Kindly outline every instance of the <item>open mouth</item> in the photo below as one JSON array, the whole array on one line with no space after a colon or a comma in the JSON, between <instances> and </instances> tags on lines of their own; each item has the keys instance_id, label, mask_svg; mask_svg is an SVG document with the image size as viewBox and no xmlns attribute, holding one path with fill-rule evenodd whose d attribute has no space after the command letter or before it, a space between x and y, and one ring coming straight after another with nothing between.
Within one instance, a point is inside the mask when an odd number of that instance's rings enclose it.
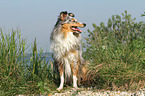
<instances>
[{"instance_id":1,"label":"open mouth","mask_svg":"<svg viewBox=\"0 0 145 96\"><path fill-rule=\"evenodd\" d=\"M83 31L81 30L76 26L71 26L71 28L74 32L79 33L81 33Z\"/></svg>"}]
</instances>

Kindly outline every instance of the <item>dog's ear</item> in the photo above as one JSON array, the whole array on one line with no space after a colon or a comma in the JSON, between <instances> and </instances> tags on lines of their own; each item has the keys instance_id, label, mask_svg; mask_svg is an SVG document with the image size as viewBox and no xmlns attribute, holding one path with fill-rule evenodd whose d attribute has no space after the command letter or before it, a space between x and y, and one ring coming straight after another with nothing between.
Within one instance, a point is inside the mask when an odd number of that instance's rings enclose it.
<instances>
[{"instance_id":1,"label":"dog's ear","mask_svg":"<svg viewBox=\"0 0 145 96\"><path fill-rule=\"evenodd\" d=\"M64 21L66 18L68 14L67 11L63 11L60 13L60 17L61 21Z\"/></svg>"},{"instance_id":2,"label":"dog's ear","mask_svg":"<svg viewBox=\"0 0 145 96\"><path fill-rule=\"evenodd\" d=\"M72 13L67 14L72 17L74 17L76 16Z\"/></svg>"}]
</instances>

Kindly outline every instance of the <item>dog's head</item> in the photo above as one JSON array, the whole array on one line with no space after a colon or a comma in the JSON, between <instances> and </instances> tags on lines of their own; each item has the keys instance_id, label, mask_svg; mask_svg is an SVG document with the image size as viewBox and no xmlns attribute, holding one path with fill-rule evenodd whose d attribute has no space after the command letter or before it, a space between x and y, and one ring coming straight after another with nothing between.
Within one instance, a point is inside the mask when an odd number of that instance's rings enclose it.
<instances>
[{"instance_id":1,"label":"dog's head","mask_svg":"<svg viewBox=\"0 0 145 96\"><path fill-rule=\"evenodd\" d=\"M68 13L67 11L64 11L60 13L56 26L58 23L62 25L62 28L64 28L72 32L79 33L83 32L77 27L81 27L82 28L86 26L86 24L84 23L78 22L74 17L76 16L72 13Z\"/></svg>"}]
</instances>

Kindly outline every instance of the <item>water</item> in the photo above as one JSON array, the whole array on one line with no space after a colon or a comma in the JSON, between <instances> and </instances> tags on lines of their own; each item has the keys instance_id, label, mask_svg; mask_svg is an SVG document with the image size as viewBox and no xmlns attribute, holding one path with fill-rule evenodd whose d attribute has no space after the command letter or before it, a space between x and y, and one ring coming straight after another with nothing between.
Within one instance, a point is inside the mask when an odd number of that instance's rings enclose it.
<instances>
[{"instance_id":1,"label":"water","mask_svg":"<svg viewBox=\"0 0 145 96\"><path fill-rule=\"evenodd\" d=\"M38 58L45 58L43 59L47 61L44 62L49 62L50 60L53 61L52 57L52 53L47 52L45 53L41 53L41 57ZM29 53L27 54L25 59L28 60L28 64L29 64L31 59L32 59L32 55L34 54L31 53ZM38 53L38 56L40 56L40 53Z\"/></svg>"}]
</instances>

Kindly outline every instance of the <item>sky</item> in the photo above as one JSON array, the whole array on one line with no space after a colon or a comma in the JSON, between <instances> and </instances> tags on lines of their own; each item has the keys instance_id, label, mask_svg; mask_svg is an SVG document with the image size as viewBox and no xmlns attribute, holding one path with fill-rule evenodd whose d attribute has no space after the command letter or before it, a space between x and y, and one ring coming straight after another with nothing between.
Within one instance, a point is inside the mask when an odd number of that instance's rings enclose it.
<instances>
[{"instance_id":1,"label":"sky","mask_svg":"<svg viewBox=\"0 0 145 96\"><path fill-rule=\"evenodd\" d=\"M3 30L4 33L10 33L12 29L17 30L17 29L21 31L22 37L26 40L28 45L33 43L36 37L38 49L44 49L44 52L50 52L50 42L49 38L51 33L53 29L53 27L56 22L58 16L61 11L66 11L71 12L75 14L75 18L79 21L87 24L87 26L86 27L82 29L82 37L87 37L87 31L88 29L93 30L92 23L94 23L98 26L103 21L106 25L108 20L112 15L121 15L126 9L129 14L131 14L132 18L136 18L135 22L144 21L145 21L145 17L141 17L141 16L145 11L145 0L0 0L0 26Z\"/></svg>"}]
</instances>

